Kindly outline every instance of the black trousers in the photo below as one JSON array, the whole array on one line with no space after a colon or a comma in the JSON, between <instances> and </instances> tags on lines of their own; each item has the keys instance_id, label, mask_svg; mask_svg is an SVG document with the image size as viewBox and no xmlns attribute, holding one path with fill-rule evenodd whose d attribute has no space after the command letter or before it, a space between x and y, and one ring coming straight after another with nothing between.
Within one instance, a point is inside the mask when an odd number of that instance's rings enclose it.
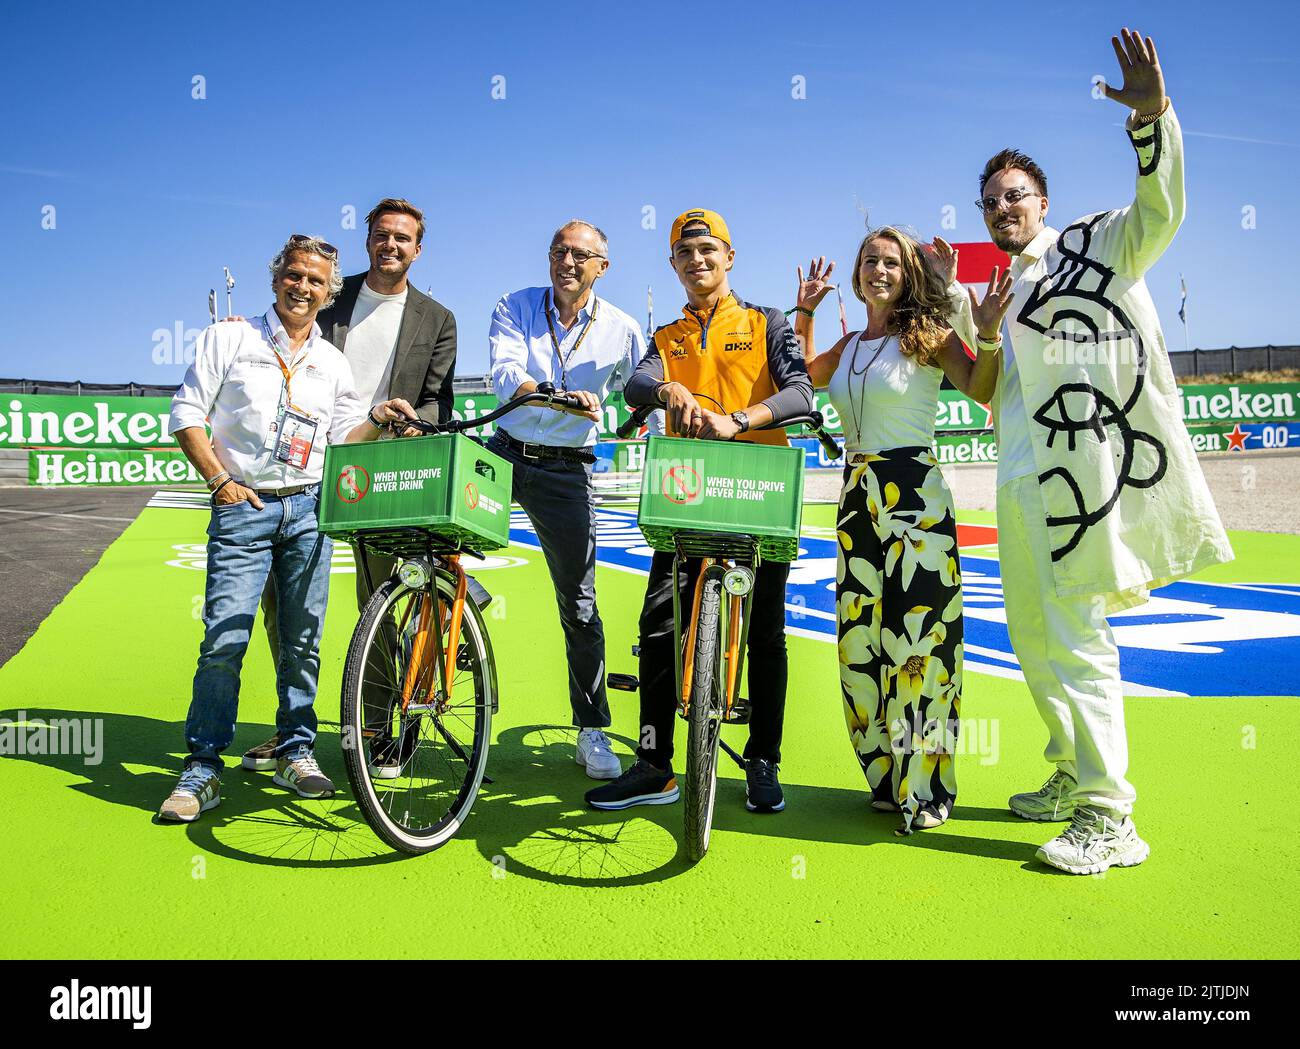
<instances>
[{"instance_id":1,"label":"black trousers","mask_svg":"<svg viewBox=\"0 0 1300 1049\"><path fill-rule=\"evenodd\" d=\"M637 756L662 769L670 768L674 750L673 739L678 698L675 679L673 641L673 590L679 590L683 632L689 619L701 562L687 559L674 579L674 555L657 551L653 557L640 622L640 743ZM779 763L788 672L785 632L785 593L789 564L765 561L757 571L751 607L746 662L751 710L748 741L744 750L745 759L763 758Z\"/></svg>"}]
</instances>

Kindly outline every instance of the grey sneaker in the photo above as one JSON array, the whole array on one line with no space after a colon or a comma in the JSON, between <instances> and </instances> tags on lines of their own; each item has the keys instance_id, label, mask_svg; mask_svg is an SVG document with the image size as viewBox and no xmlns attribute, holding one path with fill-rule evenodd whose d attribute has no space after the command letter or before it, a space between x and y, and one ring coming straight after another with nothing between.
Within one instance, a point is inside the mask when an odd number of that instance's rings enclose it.
<instances>
[{"instance_id":1,"label":"grey sneaker","mask_svg":"<svg viewBox=\"0 0 1300 1049\"><path fill-rule=\"evenodd\" d=\"M209 767L198 762L187 764L171 794L163 803L158 814L160 819L185 822L193 822L203 812L220 804L220 779L216 772Z\"/></svg>"},{"instance_id":2,"label":"grey sneaker","mask_svg":"<svg viewBox=\"0 0 1300 1049\"><path fill-rule=\"evenodd\" d=\"M333 784L320 769L313 754L308 753L294 760L284 757L279 758L276 772L273 778L273 783L293 790L301 797L313 799L332 796L335 789Z\"/></svg>"},{"instance_id":3,"label":"grey sneaker","mask_svg":"<svg viewBox=\"0 0 1300 1049\"><path fill-rule=\"evenodd\" d=\"M275 752L280 744L280 737L277 733L264 743L250 749L245 752L242 758L242 767L254 771L273 771L278 767Z\"/></svg>"},{"instance_id":4,"label":"grey sneaker","mask_svg":"<svg viewBox=\"0 0 1300 1049\"><path fill-rule=\"evenodd\" d=\"M1072 874L1091 874L1102 873L1112 866L1139 866L1149 855L1149 846L1137 834L1131 816L1120 817L1104 809L1081 805L1076 808L1070 826L1038 850L1036 856L1044 862Z\"/></svg>"},{"instance_id":5,"label":"grey sneaker","mask_svg":"<svg viewBox=\"0 0 1300 1049\"><path fill-rule=\"evenodd\" d=\"M617 779L622 773L620 761L613 752L610 741L604 732L598 728L584 728L579 730L575 754L576 763L584 767L588 777L595 779Z\"/></svg>"},{"instance_id":6,"label":"grey sneaker","mask_svg":"<svg viewBox=\"0 0 1300 1049\"><path fill-rule=\"evenodd\" d=\"M1076 804L1068 797L1077 784L1074 779L1058 769L1049 778L1038 791L1013 795L1007 802L1011 812L1027 820L1040 821L1064 821L1072 818Z\"/></svg>"}]
</instances>

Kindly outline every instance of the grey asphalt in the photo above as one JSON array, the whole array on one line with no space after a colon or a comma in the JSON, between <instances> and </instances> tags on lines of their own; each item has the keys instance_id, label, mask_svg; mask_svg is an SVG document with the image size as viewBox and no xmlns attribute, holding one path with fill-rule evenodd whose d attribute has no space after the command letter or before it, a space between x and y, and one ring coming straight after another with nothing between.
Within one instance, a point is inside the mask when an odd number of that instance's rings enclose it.
<instances>
[{"instance_id":1,"label":"grey asphalt","mask_svg":"<svg viewBox=\"0 0 1300 1049\"><path fill-rule=\"evenodd\" d=\"M97 488L75 489L0 488L0 611L0 666L14 656L78 581L99 561L106 549L138 515L156 490L151 488Z\"/></svg>"}]
</instances>

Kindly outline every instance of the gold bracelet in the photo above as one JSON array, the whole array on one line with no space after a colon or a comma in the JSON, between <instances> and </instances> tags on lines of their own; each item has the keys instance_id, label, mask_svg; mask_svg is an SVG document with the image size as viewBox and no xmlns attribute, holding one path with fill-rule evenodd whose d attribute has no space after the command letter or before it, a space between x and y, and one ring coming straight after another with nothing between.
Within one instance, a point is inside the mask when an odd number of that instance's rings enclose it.
<instances>
[{"instance_id":1,"label":"gold bracelet","mask_svg":"<svg viewBox=\"0 0 1300 1049\"><path fill-rule=\"evenodd\" d=\"M1135 109L1134 114L1133 125L1135 129L1146 126L1154 122L1164 115L1171 104L1171 99L1167 96L1165 96L1164 102L1159 111L1153 114L1143 115L1139 115Z\"/></svg>"}]
</instances>

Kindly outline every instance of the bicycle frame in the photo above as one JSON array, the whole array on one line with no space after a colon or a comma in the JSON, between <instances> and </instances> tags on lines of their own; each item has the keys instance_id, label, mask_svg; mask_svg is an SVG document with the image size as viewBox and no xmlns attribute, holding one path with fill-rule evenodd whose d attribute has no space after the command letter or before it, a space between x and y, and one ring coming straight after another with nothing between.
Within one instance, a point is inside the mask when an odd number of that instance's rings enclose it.
<instances>
[{"instance_id":1,"label":"bicycle frame","mask_svg":"<svg viewBox=\"0 0 1300 1049\"><path fill-rule=\"evenodd\" d=\"M684 717L688 716L694 671L694 655L700 603L706 577L710 575L720 575L742 563L740 559L723 557L703 557L696 582L691 611L683 644L680 590L675 584L673 590L674 643L674 664L679 714ZM725 676L722 692L724 704L723 721L728 720L739 694L750 622L749 614L754 592L752 587L745 596L727 594L723 614L726 643L723 662L718 671ZM674 556L674 584L685 560L680 553ZM757 569L760 561L756 550L747 567Z\"/></svg>"}]
</instances>

